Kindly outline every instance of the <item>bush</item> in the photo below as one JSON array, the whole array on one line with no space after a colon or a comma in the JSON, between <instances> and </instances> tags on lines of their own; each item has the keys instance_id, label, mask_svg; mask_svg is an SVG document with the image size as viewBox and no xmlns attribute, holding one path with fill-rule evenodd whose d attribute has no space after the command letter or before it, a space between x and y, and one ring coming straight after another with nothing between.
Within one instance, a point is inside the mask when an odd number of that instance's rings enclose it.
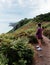
<instances>
[{"instance_id":1,"label":"bush","mask_svg":"<svg viewBox=\"0 0 50 65\"><path fill-rule=\"evenodd\" d=\"M29 29L26 31L30 36L33 32L33 29Z\"/></svg>"},{"instance_id":2,"label":"bush","mask_svg":"<svg viewBox=\"0 0 50 65\"><path fill-rule=\"evenodd\" d=\"M50 30L45 30L44 33L44 35L48 37L50 40Z\"/></svg>"},{"instance_id":3,"label":"bush","mask_svg":"<svg viewBox=\"0 0 50 65\"><path fill-rule=\"evenodd\" d=\"M0 65L9 65L7 64L8 60L3 54L4 53L0 53Z\"/></svg>"},{"instance_id":4,"label":"bush","mask_svg":"<svg viewBox=\"0 0 50 65\"><path fill-rule=\"evenodd\" d=\"M18 41L14 41L13 43L10 43L10 45L4 44L2 44L0 48L1 52L0 53L2 53L3 56L8 59L8 60L6 63L3 59L4 62L3 63L5 62L5 65L6 65L7 62L7 65L31 65L32 63L34 52L32 48L29 44L21 42L23 41L19 39Z\"/></svg>"},{"instance_id":5,"label":"bush","mask_svg":"<svg viewBox=\"0 0 50 65\"><path fill-rule=\"evenodd\" d=\"M31 44L35 43L39 43L38 42L35 36L29 36L29 43L33 43Z\"/></svg>"},{"instance_id":6,"label":"bush","mask_svg":"<svg viewBox=\"0 0 50 65\"><path fill-rule=\"evenodd\" d=\"M1 34L0 37L0 39L5 39L16 40L16 39L14 35L15 34Z\"/></svg>"}]
</instances>

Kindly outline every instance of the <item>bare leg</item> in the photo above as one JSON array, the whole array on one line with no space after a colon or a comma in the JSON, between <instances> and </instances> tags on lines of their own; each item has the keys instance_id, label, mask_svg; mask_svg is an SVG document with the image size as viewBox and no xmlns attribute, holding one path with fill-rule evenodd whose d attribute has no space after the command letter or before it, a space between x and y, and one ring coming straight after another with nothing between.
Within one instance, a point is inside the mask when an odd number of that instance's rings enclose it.
<instances>
[{"instance_id":1,"label":"bare leg","mask_svg":"<svg viewBox=\"0 0 50 65\"><path fill-rule=\"evenodd\" d=\"M38 43L41 48L42 46L41 39L38 39Z\"/></svg>"}]
</instances>

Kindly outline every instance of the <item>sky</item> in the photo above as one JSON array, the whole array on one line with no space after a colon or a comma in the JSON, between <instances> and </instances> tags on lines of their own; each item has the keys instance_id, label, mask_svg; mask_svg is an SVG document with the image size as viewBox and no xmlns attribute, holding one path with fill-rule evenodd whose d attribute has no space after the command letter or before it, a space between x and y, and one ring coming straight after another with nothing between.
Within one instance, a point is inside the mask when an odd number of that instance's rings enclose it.
<instances>
[{"instance_id":1,"label":"sky","mask_svg":"<svg viewBox=\"0 0 50 65\"><path fill-rule=\"evenodd\" d=\"M10 23L13 22L11 23L17 22L22 19L25 18L32 18L36 16L37 15L46 13L50 12L50 0L0 0L0 35L2 33L6 33L7 32L11 29L13 28L9 27L9 23Z\"/></svg>"}]
</instances>

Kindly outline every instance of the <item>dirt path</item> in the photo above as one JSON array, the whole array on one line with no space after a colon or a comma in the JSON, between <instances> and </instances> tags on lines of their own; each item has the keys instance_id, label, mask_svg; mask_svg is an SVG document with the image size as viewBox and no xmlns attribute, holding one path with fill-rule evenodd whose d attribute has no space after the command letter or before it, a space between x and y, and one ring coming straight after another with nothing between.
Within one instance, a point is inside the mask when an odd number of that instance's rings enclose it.
<instances>
[{"instance_id":1,"label":"dirt path","mask_svg":"<svg viewBox=\"0 0 50 65\"><path fill-rule=\"evenodd\" d=\"M50 65L50 41L47 37L43 36L43 39L45 43L44 43L42 48L44 49L41 51L37 51L35 47L36 52L35 59L36 63L35 61L35 65ZM41 55L43 56L40 56Z\"/></svg>"}]
</instances>

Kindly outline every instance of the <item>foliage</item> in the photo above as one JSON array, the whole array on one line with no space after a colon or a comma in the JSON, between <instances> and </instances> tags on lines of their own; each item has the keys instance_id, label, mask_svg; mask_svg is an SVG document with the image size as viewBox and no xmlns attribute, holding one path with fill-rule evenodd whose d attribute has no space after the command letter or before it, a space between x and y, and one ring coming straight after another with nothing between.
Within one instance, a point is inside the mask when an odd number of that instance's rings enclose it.
<instances>
[{"instance_id":1,"label":"foliage","mask_svg":"<svg viewBox=\"0 0 50 65\"><path fill-rule=\"evenodd\" d=\"M29 19L25 18L21 20L17 23L12 23L9 25L13 27L14 28L10 31L8 32L14 31L24 25L31 21L33 21L33 19Z\"/></svg>"},{"instance_id":2,"label":"foliage","mask_svg":"<svg viewBox=\"0 0 50 65\"><path fill-rule=\"evenodd\" d=\"M29 43L33 43L31 44L36 43L38 42L35 36L29 36Z\"/></svg>"},{"instance_id":3,"label":"foliage","mask_svg":"<svg viewBox=\"0 0 50 65\"><path fill-rule=\"evenodd\" d=\"M3 65L5 63L5 65L7 64L7 65L31 65L32 64L33 56L34 56L34 52L32 46L30 44L28 44L28 42L24 42L27 41L27 39L25 41L23 41L24 39L20 39L19 37L18 40L15 41L9 44L6 43L2 43L0 47L0 53L1 53L1 56L3 56L3 57L1 57L2 59L0 59L1 60L0 62L2 63L1 61L2 61L3 58ZM5 62L4 59L5 59ZM7 59L9 59L7 60ZM1 64L2 65L2 64Z\"/></svg>"},{"instance_id":4,"label":"foliage","mask_svg":"<svg viewBox=\"0 0 50 65\"><path fill-rule=\"evenodd\" d=\"M3 54L4 53L0 53L0 65L9 65L7 64L8 60Z\"/></svg>"},{"instance_id":5,"label":"foliage","mask_svg":"<svg viewBox=\"0 0 50 65\"><path fill-rule=\"evenodd\" d=\"M50 21L50 13L45 13L47 14L41 14L35 17L34 20L34 21L38 22L49 21Z\"/></svg>"},{"instance_id":6,"label":"foliage","mask_svg":"<svg viewBox=\"0 0 50 65\"><path fill-rule=\"evenodd\" d=\"M32 18L29 19L25 18L21 20L16 23L13 23L13 25L12 24L11 22L11 26L13 26L13 27L14 28L7 33L11 33L20 28L29 22L32 22L30 23L35 22L33 23L37 22L37 23L41 22L41 23L45 21L46 21L47 24L47 21L50 21L50 11L49 13L41 14L31 19Z\"/></svg>"},{"instance_id":7,"label":"foliage","mask_svg":"<svg viewBox=\"0 0 50 65\"><path fill-rule=\"evenodd\" d=\"M45 30L44 33L44 35L48 37L50 40L50 30Z\"/></svg>"},{"instance_id":8,"label":"foliage","mask_svg":"<svg viewBox=\"0 0 50 65\"><path fill-rule=\"evenodd\" d=\"M13 28L10 32L12 33L1 34L0 37L0 65L31 65L33 60L34 52L33 46L32 46L33 43L37 43L37 40L35 36L36 28L37 23L39 22L46 21L50 21L49 19L50 19L50 18L47 18L49 15L50 14L42 14L38 16L35 17L37 18L32 19L28 19L26 18L22 20L15 24L14 30ZM43 25L46 29L44 32L44 36L45 34L49 39L50 37L50 23L46 22L47 23L42 23ZM37 22L32 22L32 21L36 21ZM49 30L47 30L48 28L49 26ZM28 43L32 43L32 44L28 44ZM15 32L13 31L16 30Z\"/></svg>"}]
</instances>

